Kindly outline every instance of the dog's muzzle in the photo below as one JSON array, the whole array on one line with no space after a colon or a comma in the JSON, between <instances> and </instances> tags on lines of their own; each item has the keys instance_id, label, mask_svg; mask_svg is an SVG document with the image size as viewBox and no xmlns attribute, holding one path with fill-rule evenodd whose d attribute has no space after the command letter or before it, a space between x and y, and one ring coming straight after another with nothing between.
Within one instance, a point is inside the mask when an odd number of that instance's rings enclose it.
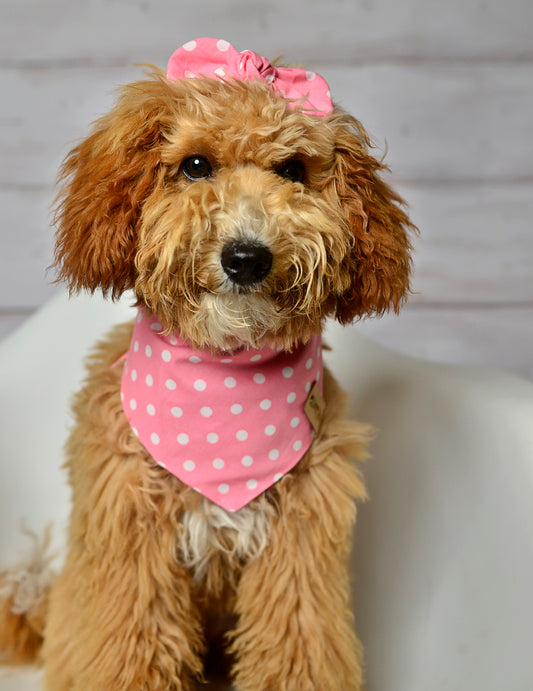
<instances>
[{"instance_id":1,"label":"dog's muzzle","mask_svg":"<svg viewBox=\"0 0 533 691\"><path fill-rule=\"evenodd\" d=\"M242 286L249 286L260 283L266 278L270 271L272 266L273 257L272 253L268 247L258 242L243 242L233 241L228 243L223 247L221 255L221 264L224 271L230 280L235 284Z\"/></svg>"}]
</instances>

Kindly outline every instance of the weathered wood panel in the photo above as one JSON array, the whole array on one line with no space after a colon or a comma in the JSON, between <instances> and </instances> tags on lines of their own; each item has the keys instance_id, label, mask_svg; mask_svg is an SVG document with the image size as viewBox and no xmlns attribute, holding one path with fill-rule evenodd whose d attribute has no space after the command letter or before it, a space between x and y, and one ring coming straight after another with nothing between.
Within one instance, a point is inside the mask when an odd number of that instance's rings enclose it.
<instances>
[{"instance_id":1,"label":"weathered wood panel","mask_svg":"<svg viewBox=\"0 0 533 691\"><path fill-rule=\"evenodd\" d=\"M413 221L421 228L421 236L415 239L415 270L413 303L473 303L496 304L533 302L533 248L531 219L533 215L533 183L521 185L424 188L419 186L401 187L400 191L410 203ZM53 280L53 274L45 275L45 269L51 263L53 239L48 208L53 198L52 189L0 189L0 210L4 247L0 262L0 307L31 307L41 304L51 293L46 281Z\"/></svg>"},{"instance_id":2,"label":"weathered wood panel","mask_svg":"<svg viewBox=\"0 0 533 691\"><path fill-rule=\"evenodd\" d=\"M221 35L241 49L251 48L267 56L282 55L289 61L300 61L323 73L330 83L336 100L362 120L381 148L388 145L387 161L422 233L416 244L415 294L400 317L367 322L356 327L392 347L434 359L497 364L532 377L533 278L533 3L529 0L470 0L406 0L400 4L382 0L296 0L292 3L258 0L107 0L4 0L0 9L0 203L0 338L54 291L44 272L51 259L52 239L48 215L57 167L72 141L86 134L89 122L111 105L114 88L143 74L133 62L151 62L163 67L172 49L198 35Z\"/></svg>"},{"instance_id":3,"label":"weathered wood panel","mask_svg":"<svg viewBox=\"0 0 533 691\"><path fill-rule=\"evenodd\" d=\"M528 0L510 0L505 3L481 0L405 0L397 3L386 0L338 0L331 2L312 0L259 0L255 2L246 0L148 0L86 0L82 3L66 0L3 0L0 27L0 62L80 61L92 64L157 60L164 58L168 51L197 36L219 36L234 43L240 49L251 48L265 55L282 55L291 60L314 61L319 55L324 60L344 64L360 60L437 59L484 59L502 56L507 59L519 59L532 53L533 4Z\"/></svg>"},{"instance_id":4,"label":"weathered wood panel","mask_svg":"<svg viewBox=\"0 0 533 691\"><path fill-rule=\"evenodd\" d=\"M458 180L533 180L533 157L530 152L533 139L533 71L530 65L418 66L377 65L351 68L325 68L321 71L329 81L337 101L363 122L381 148L388 146L387 158L397 179L440 182ZM118 85L143 77L143 68L14 69L0 69L0 92L5 96L0 123L0 185L51 184L55 178L57 167L70 142L86 134L90 123L112 105Z\"/></svg>"},{"instance_id":5,"label":"weathered wood panel","mask_svg":"<svg viewBox=\"0 0 533 691\"><path fill-rule=\"evenodd\" d=\"M414 186L401 186L400 191L409 202L412 218L420 229L420 235L415 241L415 268L414 289L416 293L411 299L411 303L461 303L474 304L533 303L533 182L524 184L446 185L434 187Z\"/></svg>"},{"instance_id":6,"label":"weathered wood panel","mask_svg":"<svg viewBox=\"0 0 533 691\"><path fill-rule=\"evenodd\" d=\"M387 160L397 178L431 182L514 179L533 179L533 158L531 150L533 119L529 116L533 111L533 64L520 65L499 64L446 66L425 64L417 66L390 65L331 69L326 74L339 103L363 122L378 143L388 145Z\"/></svg>"},{"instance_id":7,"label":"weathered wood panel","mask_svg":"<svg viewBox=\"0 0 533 691\"><path fill-rule=\"evenodd\" d=\"M2 245L0 256L0 310L13 308L25 309L40 305L51 296L53 290L49 283L53 277L46 274L46 267L50 265L52 258L53 236L49 223L49 207L52 197L52 190L28 189L0 189L0 234Z\"/></svg>"}]
</instances>

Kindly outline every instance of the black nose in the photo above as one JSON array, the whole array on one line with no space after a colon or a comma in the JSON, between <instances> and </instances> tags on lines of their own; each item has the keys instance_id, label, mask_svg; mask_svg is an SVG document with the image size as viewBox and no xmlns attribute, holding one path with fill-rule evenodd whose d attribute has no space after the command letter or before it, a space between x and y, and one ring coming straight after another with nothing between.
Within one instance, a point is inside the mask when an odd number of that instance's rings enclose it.
<instances>
[{"instance_id":1,"label":"black nose","mask_svg":"<svg viewBox=\"0 0 533 691\"><path fill-rule=\"evenodd\" d=\"M272 264L273 257L271 252L268 247L260 243L252 242L239 242L233 241L228 243L223 247L221 255L221 263L225 273L234 283L243 286L248 286L262 281L269 274Z\"/></svg>"}]
</instances>

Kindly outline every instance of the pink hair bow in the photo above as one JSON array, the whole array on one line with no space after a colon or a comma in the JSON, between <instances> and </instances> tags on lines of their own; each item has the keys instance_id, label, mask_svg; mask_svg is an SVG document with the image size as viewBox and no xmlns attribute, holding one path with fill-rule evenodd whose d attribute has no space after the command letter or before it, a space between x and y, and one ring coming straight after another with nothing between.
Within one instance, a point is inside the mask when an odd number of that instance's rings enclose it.
<instances>
[{"instance_id":1,"label":"pink hair bow","mask_svg":"<svg viewBox=\"0 0 533 691\"><path fill-rule=\"evenodd\" d=\"M268 84L290 101L304 103L304 113L321 116L331 113L333 109L328 83L319 75L302 69L275 67L265 58L252 51L238 52L228 41L212 38L200 38L189 42L176 50L170 58L167 68L167 76L171 79L206 77L217 78L221 80L228 78L259 80Z\"/></svg>"}]
</instances>

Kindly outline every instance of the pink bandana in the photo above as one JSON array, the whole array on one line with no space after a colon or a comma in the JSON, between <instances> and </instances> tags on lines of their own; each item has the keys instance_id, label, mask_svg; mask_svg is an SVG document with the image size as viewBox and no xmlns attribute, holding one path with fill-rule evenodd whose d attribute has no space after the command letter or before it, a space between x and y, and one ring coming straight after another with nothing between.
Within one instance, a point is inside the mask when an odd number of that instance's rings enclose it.
<instances>
[{"instance_id":1,"label":"pink bandana","mask_svg":"<svg viewBox=\"0 0 533 691\"><path fill-rule=\"evenodd\" d=\"M221 80L231 77L241 80L249 79L263 81L291 101L305 102L305 113L320 116L331 113L333 109L329 87L325 80L315 72L300 69L276 67L270 64L267 59L252 51L239 52L227 41L211 38L200 38L189 42L175 51L168 62L167 75L170 79L204 77L217 78Z\"/></svg>"},{"instance_id":2,"label":"pink bandana","mask_svg":"<svg viewBox=\"0 0 533 691\"><path fill-rule=\"evenodd\" d=\"M321 391L323 375L321 337L317 335L292 353L266 348L259 350L242 349L231 354L212 355L207 351L196 351L173 335L164 336L156 318L139 310L122 378L122 400L125 413L135 433L156 462L182 481L227 510L235 512L270 487L297 464L311 444L314 431L303 409L315 381Z\"/></svg>"}]
</instances>

